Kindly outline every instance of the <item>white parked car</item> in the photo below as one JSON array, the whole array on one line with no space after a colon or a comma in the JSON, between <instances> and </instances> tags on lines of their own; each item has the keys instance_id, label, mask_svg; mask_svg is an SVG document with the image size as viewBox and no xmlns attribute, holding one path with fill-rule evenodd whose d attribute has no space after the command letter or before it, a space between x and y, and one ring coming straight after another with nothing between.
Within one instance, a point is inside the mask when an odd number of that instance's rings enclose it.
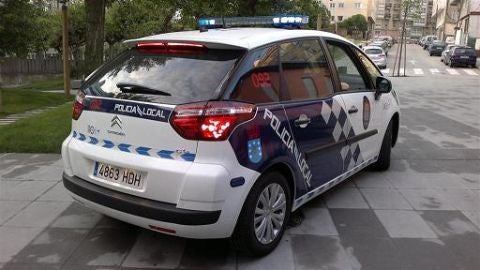
<instances>
[{"instance_id":1,"label":"white parked car","mask_svg":"<svg viewBox=\"0 0 480 270\"><path fill-rule=\"evenodd\" d=\"M390 152L397 139L399 127L399 111L398 100L390 82L360 49L342 37L329 33L310 30L292 30L269 28L227 28L162 34L127 41L129 49L97 70L86 79L76 97L73 107L72 131L63 143L64 185L77 201L108 216L158 232L189 238L232 238L234 245L252 254L263 255L273 250L281 239L292 211L368 166L380 170L389 169ZM203 26L213 26L216 18L208 18ZM291 19L277 18L277 22Z\"/></svg>"},{"instance_id":2,"label":"white parked car","mask_svg":"<svg viewBox=\"0 0 480 270\"><path fill-rule=\"evenodd\" d=\"M377 66L381 69L385 69L387 66L387 59L386 55L384 51L381 47L377 46L365 46L363 49L364 51Z\"/></svg>"}]
</instances>

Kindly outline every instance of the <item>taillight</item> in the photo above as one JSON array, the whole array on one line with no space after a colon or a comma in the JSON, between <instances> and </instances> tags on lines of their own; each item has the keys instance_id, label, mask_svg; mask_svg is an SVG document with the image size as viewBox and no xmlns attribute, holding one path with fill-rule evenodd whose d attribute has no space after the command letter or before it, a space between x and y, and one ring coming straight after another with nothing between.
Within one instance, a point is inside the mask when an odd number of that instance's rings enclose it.
<instances>
[{"instance_id":1,"label":"taillight","mask_svg":"<svg viewBox=\"0 0 480 270\"><path fill-rule=\"evenodd\" d=\"M385 58L386 57L385 54L380 54L379 57L381 58Z\"/></svg>"},{"instance_id":2,"label":"taillight","mask_svg":"<svg viewBox=\"0 0 480 270\"><path fill-rule=\"evenodd\" d=\"M181 105L177 106L172 114L170 122L172 126L177 132L181 136L186 139L193 140L197 140L218 141L227 139L234 128L238 125L253 118L256 111L255 105L237 102L217 101L204 102Z\"/></svg>"},{"instance_id":3,"label":"taillight","mask_svg":"<svg viewBox=\"0 0 480 270\"><path fill-rule=\"evenodd\" d=\"M138 50L143 53L161 53L184 54L197 54L206 52L206 47L203 45L195 43L168 42L138 42L137 45Z\"/></svg>"},{"instance_id":4,"label":"taillight","mask_svg":"<svg viewBox=\"0 0 480 270\"><path fill-rule=\"evenodd\" d=\"M76 95L72 110L72 119L77 120L78 120L80 116L83 111L85 98L85 94L84 92L79 90Z\"/></svg>"}]
</instances>

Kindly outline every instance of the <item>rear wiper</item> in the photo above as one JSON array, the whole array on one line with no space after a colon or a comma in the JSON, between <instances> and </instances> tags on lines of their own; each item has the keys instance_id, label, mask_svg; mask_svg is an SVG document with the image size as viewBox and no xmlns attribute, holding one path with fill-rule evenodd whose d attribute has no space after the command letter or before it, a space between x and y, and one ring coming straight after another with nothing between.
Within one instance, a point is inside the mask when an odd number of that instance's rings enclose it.
<instances>
[{"instance_id":1,"label":"rear wiper","mask_svg":"<svg viewBox=\"0 0 480 270\"><path fill-rule=\"evenodd\" d=\"M134 84L132 83L117 83L116 86L124 93L136 93L147 94L158 95L171 96L171 94L167 92L156 89L150 88L146 86Z\"/></svg>"}]
</instances>

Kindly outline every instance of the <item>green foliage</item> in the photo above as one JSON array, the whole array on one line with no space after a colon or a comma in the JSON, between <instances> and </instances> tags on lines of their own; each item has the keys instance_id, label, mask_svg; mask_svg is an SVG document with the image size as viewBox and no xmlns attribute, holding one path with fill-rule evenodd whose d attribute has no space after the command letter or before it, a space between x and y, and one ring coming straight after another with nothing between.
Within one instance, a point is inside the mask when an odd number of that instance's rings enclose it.
<instances>
[{"instance_id":1,"label":"green foliage","mask_svg":"<svg viewBox=\"0 0 480 270\"><path fill-rule=\"evenodd\" d=\"M41 9L37 7L27 0L3 0L0 6L0 55L13 54L20 57L25 57L33 49L34 45L32 42L36 37L38 28L35 20L41 13Z\"/></svg>"},{"instance_id":2,"label":"green foliage","mask_svg":"<svg viewBox=\"0 0 480 270\"><path fill-rule=\"evenodd\" d=\"M62 141L67 137L71 129L71 105L64 105L58 108L49 110L43 113L19 121L12 124L0 127L0 152L12 152L35 153L60 153Z\"/></svg>"}]
</instances>

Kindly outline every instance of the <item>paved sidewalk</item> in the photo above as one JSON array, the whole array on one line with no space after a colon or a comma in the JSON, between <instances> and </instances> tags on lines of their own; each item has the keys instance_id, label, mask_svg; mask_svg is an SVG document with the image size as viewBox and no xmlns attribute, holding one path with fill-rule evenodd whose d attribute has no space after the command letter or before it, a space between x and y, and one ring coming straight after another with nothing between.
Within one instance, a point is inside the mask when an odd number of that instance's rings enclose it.
<instances>
[{"instance_id":1,"label":"paved sidewalk","mask_svg":"<svg viewBox=\"0 0 480 270\"><path fill-rule=\"evenodd\" d=\"M364 171L303 207L306 218L300 226L288 230L279 247L265 258L249 258L232 252L226 240L190 240L162 235L114 220L87 209L71 200L60 181L62 170L60 155L0 154L0 269L66 269L71 270L118 269L259 269L286 270L327 269L350 270L356 269L403 270L480 270L480 135L478 78L470 78L461 85L450 79L392 78L402 102L402 124L398 144L393 150L392 169L383 173Z\"/></svg>"}]
</instances>

